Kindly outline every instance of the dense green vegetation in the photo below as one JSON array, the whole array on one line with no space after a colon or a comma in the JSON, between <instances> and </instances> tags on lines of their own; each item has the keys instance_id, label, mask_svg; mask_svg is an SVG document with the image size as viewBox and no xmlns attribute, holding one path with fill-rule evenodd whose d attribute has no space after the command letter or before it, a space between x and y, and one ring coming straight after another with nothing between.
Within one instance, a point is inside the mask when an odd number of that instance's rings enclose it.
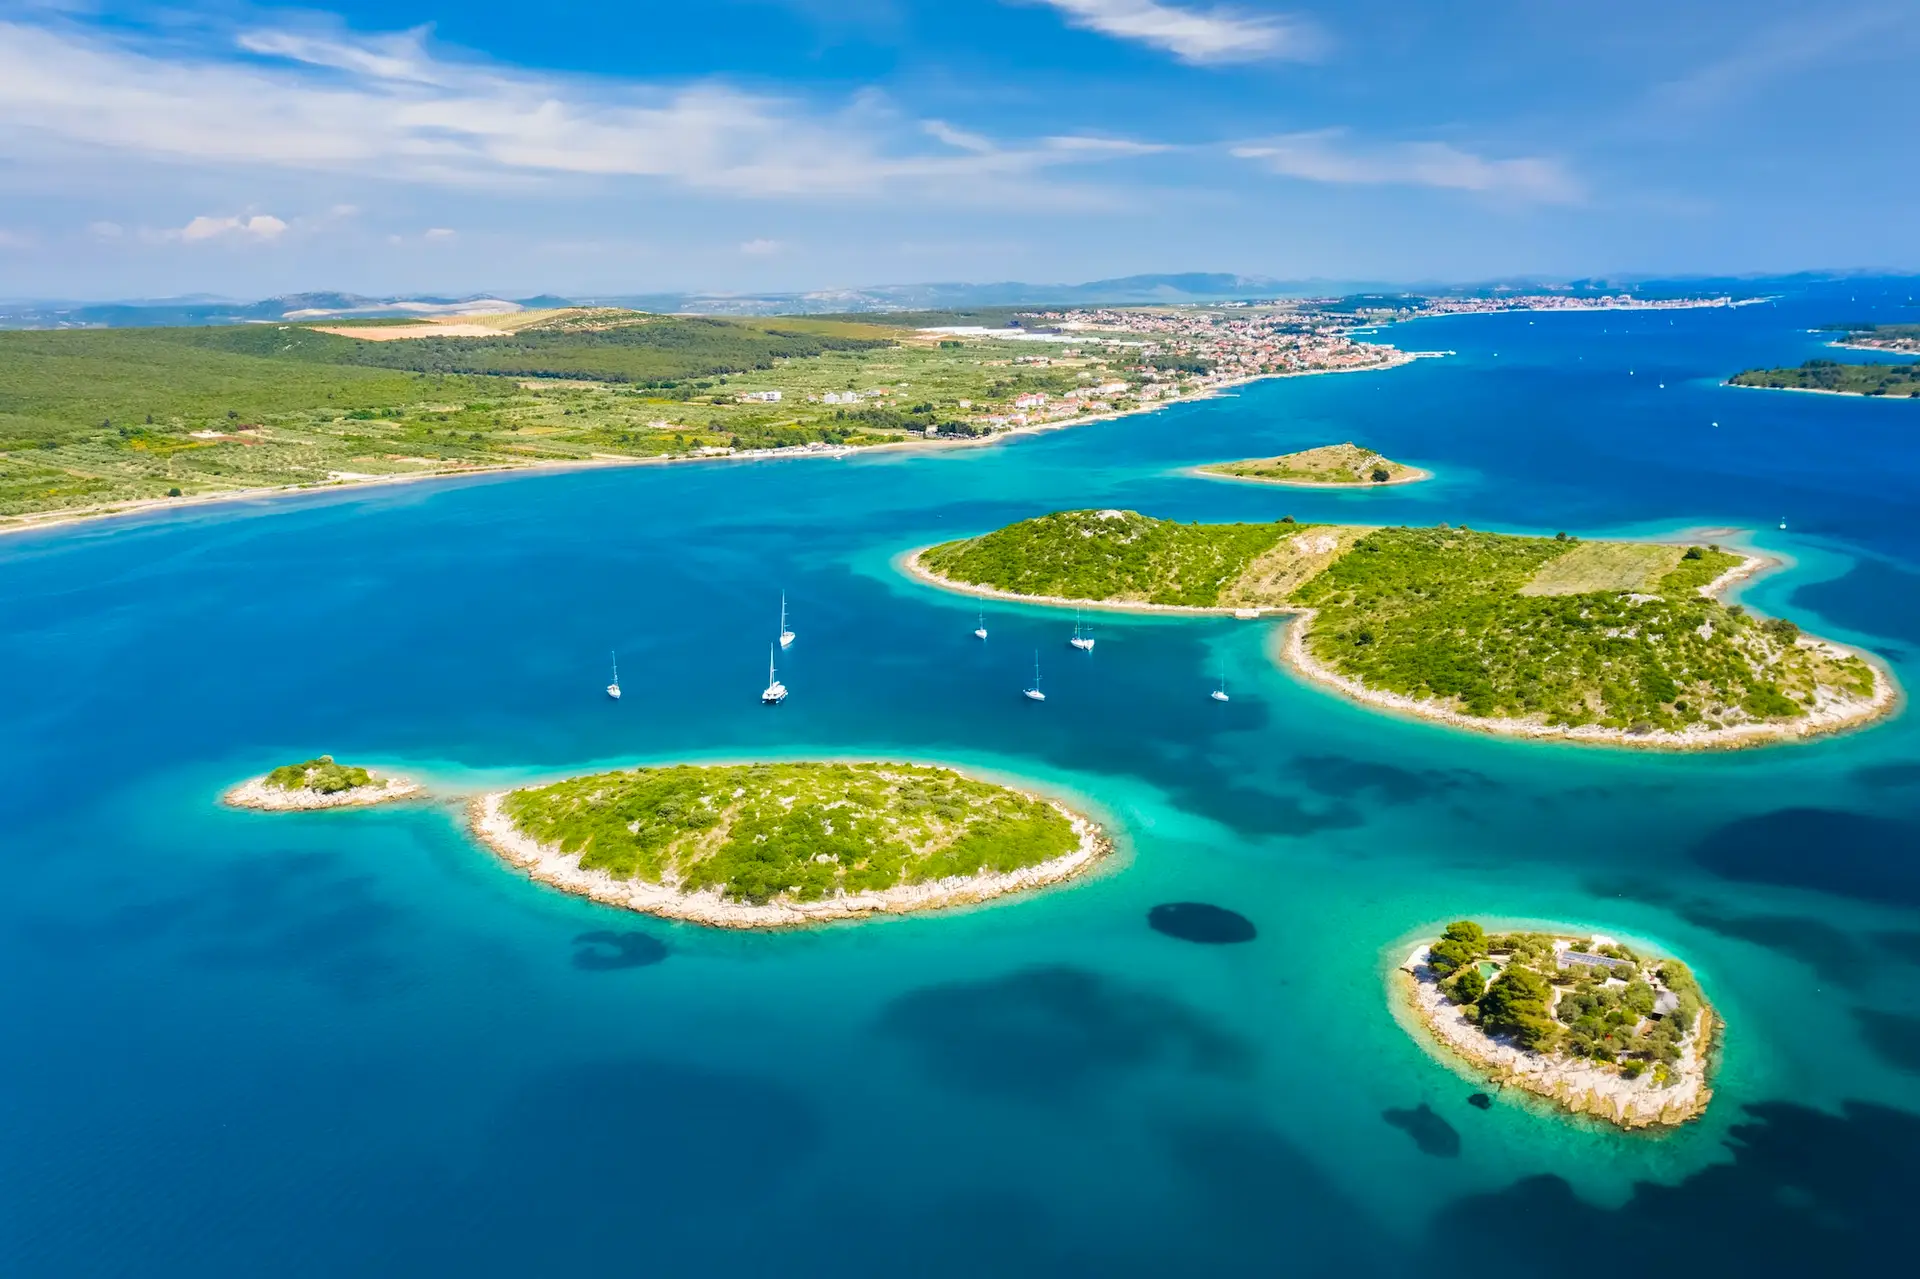
<instances>
[{"instance_id":1,"label":"dense green vegetation","mask_svg":"<svg viewBox=\"0 0 1920 1279\"><path fill-rule=\"evenodd\" d=\"M1531 1051L1569 1056L1618 1065L1631 1078L1651 1067L1665 1084L1705 1004L1697 983L1685 965L1672 959L1649 963L1624 946L1605 945L1593 950L1581 940L1557 949L1554 936L1535 932L1490 936L1477 923L1465 920L1452 923L1429 951L1429 964L1447 996L1483 1029ZM1562 953L1597 956L1618 962L1611 964L1567 962ZM1670 994L1668 1011L1659 1012L1661 995Z\"/></svg>"},{"instance_id":2,"label":"dense green vegetation","mask_svg":"<svg viewBox=\"0 0 1920 1279\"><path fill-rule=\"evenodd\" d=\"M935 546L921 555L926 568L953 581L1060 599L1207 606L1269 602L1247 584L1283 584L1285 603L1318 611L1305 640L1314 659L1367 686L1482 717L1526 719L1557 726L1593 725L1638 734L1800 718L1817 706L1872 697L1875 677L1863 659L1799 641L1798 628L1782 618L1761 622L1700 592L1742 559L1715 546L1671 547L1496 534L1449 528L1356 530L1291 524L1185 525L1121 511L1074 511L1028 520L977 538Z\"/></svg>"},{"instance_id":3,"label":"dense green vegetation","mask_svg":"<svg viewBox=\"0 0 1920 1279\"><path fill-rule=\"evenodd\" d=\"M939 545L924 552L920 560L930 570L955 581L1026 594L1088 600L1129 601L1200 607L1218 605L1223 588L1237 580L1252 561L1300 526L1288 523L1196 525L1153 519L1131 511L1066 511L1019 523L981 537Z\"/></svg>"},{"instance_id":4,"label":"dense green vegetation","mask_svg":"<svg viewBox=\"0 0 1920 1279\"><path fill-rule=\"evenodd\" d=\"M265 785L284 790L308 790L321 794L333 794L373 784L372 775L364 768L337 764L329 754L310 760L278 767L265 776Z\"/></svg>"},{"instance_id":5,"label":"dense green vegetation","mask_svg":"<svg viewBox=\"0 0 1920 1279\"><path fill-rule=\"evenodd\" d=\"M1222 463L1201 467L1203 471L1236 477L1297 484L1366 485L1386 483L1413 475L1414 469L1392 461L1369 449L1348 442L1336 445L1328 445L1271 458Z\"/></svg>"},{"instance_id":6,"label":"dense green vegetation","mask_svg":"<svg viewBox=\"0 0 1920 1279\"><path fill-rule=\"evenodd\" d=\"M1920 363L1845 363L1824 359L1808 360L1797 368L1752 369L1736 374L1730 379L1731 385L1780 389L1802 389L1876 396L1920 398Z\"/></svg>"},{"instance_id":7,"label":"dense green vegetation","mask_svg":"<svg viewBox=\"0 0 1920 1279\"><path fill-rule=\"evenodd\" d=\"M582 777L508 795L504 813L528 836L581 856L581 865L622 878L676 886L691 891L715 886L729 899L759 904L783 895L802 901L986 872L1008 872L1063 856L1078 845L1070 821L1049 803L945 769L894 763L801 763L647 768Z\"/></svg>"}]
</instances>

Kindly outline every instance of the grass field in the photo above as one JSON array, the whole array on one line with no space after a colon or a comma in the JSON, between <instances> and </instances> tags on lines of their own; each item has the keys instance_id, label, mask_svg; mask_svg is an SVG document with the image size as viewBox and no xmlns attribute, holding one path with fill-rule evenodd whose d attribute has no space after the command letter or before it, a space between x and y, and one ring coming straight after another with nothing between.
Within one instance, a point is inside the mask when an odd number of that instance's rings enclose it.
<instances>
[{"instance_id":1,"label":"grass field","mask_svg":"<svg viewBox=\"0 0 1920 1279\"><path fill-rule=\"evenodd\" d=\"M618 877L696 890L714 887L729 899L760 904L778 896L808 902L842 891L855 893L990 871L1004 873L1061 857L1079 845L1070 821L1049 803L942 768L891 763L786 763L778 764L658 767L593 775L509 794L503 805L506 815L529 837L581 856L581 866Z\"/></svg>"},{"instance_id":2,"label":"grass field","mask_svg":"<svg viewBox=\"0 0 1920 1279\"><path fill-rule=\"evenodd\" d=\"M1214 464L1198 468L1205 472L1239 478L1294 484L1364 486L1405 480L1416 475L1415 469L1385 458L1373 450L1347 443L1323 446L1276 457Z\"/></svg>"},{"instance_id":3,"label":"grass field","mask_svg":"<svg viewBox=\"0 0 1920 1279\"><path fill-rule=\"evenodd\" d=\"M1580 541L1542 565L1520 589L1521 595L1574 595L1595 592L1619 592L1642 593L1658 590L1660 579L1679 565L1684 548L1672 545Z\"/></svg>"}]
</instances>

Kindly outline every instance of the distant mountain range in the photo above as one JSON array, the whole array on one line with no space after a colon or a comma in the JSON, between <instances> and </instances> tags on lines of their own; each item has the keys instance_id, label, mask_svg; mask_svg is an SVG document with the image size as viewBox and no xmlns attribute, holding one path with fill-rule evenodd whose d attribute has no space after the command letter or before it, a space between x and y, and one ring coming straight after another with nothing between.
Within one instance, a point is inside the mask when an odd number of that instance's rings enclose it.
<instances>
[{"instance_id":1,"label":"distant mountain range","mask_svg":"<svg viewBox=\"0 0 1920 1279\"><path fill-rule=\"evenodd\" d=\"M1826 272L1773 277L1707 277L1662 279L1590 278L1562 282L1520 277L1468 285L1319 279L1287 280L1222 273L1142 274L1076 284L992 283L934 283L780 293L675 292L566 298L549 294L514 299L496 295L375 297L337 292L301 293L248 302L204 296L97 303L37 301L0 304L0 328L116 327L220 324L327 318L449 315L586 305L618 306L651 312L725 315L832 314L1029 306L1148 305L1355 295L1482 296L1521 292L1552 292L1583 296L1626 291L1648 297L1703 293L1747 295L1862 279L1863 275Z\"/></svg>"}]
</instances>

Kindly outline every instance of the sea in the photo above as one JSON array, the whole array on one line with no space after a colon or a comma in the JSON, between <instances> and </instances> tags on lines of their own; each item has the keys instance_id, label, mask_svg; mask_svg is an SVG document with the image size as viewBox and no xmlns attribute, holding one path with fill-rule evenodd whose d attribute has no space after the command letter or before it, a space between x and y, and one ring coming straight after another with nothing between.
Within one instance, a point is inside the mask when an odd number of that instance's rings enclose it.
<instances>
[{"instance_id":1,"label":"sea","mask_svg":"<svg viewBox=\"0 0 1920 1279\"><path fill-rule=\"evenodd\" d=\"M1905 1268L1920 1233L1920 729L1909 712L1828 740L1725 753L1673 754L1495 739L1371 711L1303 683L1273 662L1278 622L1093 614L1094 652L1069 649L1072 616L1033 606L976 602L903 577L901 553L1060 508L1115 507L1186 520L1325 520L1719 541L1781 556L1790 566L1743 589L1747 605L1883 656L1908 690L1920 687L1920 403L1726 388L1730 372L1830 355L1819 324L1914 318L1911 282L1785 283L1775 298L1738 309L1507 314L1412 321L1381 338L1440 356L1388 371L1262 381L1206 401L979 448L474 478L194 508L0 537L0 1274L11 1276L1401 1275L1474 1265L1831 1276ZM466 837L461 795L586 771L661 761L833 757L946 761L1059 794L1107 823L1119 849L1097 876L975 909L778 933L717 932L608 909L531 883ZM1708 1114L1679 1130L1628 1134L1492 1088L1427 1049L1397 1015L1393 971L1415 941L1460 917L1590 931L1686 959L1727 1021ZM371 810L268 815L222 808L223 787L321 751L423 778L435 799ZM1351 439L1435 473L1431 482L1368 492L1318 492L1196 478L1187 467ZM1149 927L1154 906L1192 901L1244 915L1251 941L1199 944ZM797 641L779 660L787 704L758 703L784 591ZM1037 657L1047 701L1022 698ZM615 651L625 697L603 695Z\"/></svg>"}]
</instances>

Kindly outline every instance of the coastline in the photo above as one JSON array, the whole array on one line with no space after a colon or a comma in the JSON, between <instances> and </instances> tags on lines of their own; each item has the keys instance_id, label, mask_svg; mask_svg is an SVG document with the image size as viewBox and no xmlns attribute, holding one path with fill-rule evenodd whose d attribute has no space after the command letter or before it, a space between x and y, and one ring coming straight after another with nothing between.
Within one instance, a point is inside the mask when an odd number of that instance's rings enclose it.
<instances>
[{"instance_id":1,"label":"coastline","mask_svg":"<svg viewBox=\"0 0 1920 1279\"><path fill-rule=\"evenodd\" d=\"M1757 723L1642 734L1597 725L1559 726L1523 720L1475 717L1408 695L1373 689L1318 662L1305 646L1317 609L1277 606L1254 609L1079 600L1065 597L1027 595L957 582L934 573L919 562L923 546L895 558L894 564L909 577L939 589L1004 601L1132 613L1290 619L1276 634L1272 655L1276 663L1308 682L1373 709L1487 735L1632 749L1682 752L1735 749L1823 737L1864 728L1894 712L1901 698L1898 684L1884 664L1872 654L1809 635L1801 641L1865 660L1874 676L1874 696L1867 701L1817 708L1789 723ZM1700 590L1715 599L1740 582L1784 563L1776 558L1751 555Z\"/></svg>"},{"instance_id":2,"label":"coastline","mask_svg":"<svg viewBox=\"0 0 1920 1279\"><path fill-rule=\"evenodd\" d=\"M1664 1089L1653 1085L1650 1075L1634 1081L1615 1071L1573 1059L1547 1059L1492 1039L1471 1022L1446 997L1424 961L1429 943L1421 943L1394 972L1408 1009L1426 1033L1423 1041L1454 1062L1463 1063L1472 1074L1550 1101L1568 1113L1593 1117L1627 1130L1679 1126L1701 1116L1714 1096L1708 1078L1712 1046L1720 1024L1711 1006L1703 1006L1698 1027L1684 1048L1674 1082Z\"/></svg>"},{"instance_id":3,"label":"coastline","mask_svg":"<svg viewBox=\"0 0 1920 1279\"><path fill-rule=\"evenodd\" d=\"M425 796L425 786L408 778L391 775L377 775L380 784L324 794L305 789L292 791L266 785L266 779L263 775L248 779L223 793L220 801L228 807L268 812L315 811L339 808L366 807Z\"/></svg>"},{"instance_id":4,"label":"coastline","mask_svg":"<svg viewBox=\"0 0 1920 1279\"><path fill-rule=\"evenodd\" d=\"M472 837L536 882L604 904L660 917L717 928L763 930L802 927L883 915L899 915L979 904L1006 895L1055 885L1083 874L1112 852L1113 844L1099 824L1056 801L1037 796L1068 818L1080 842L1071 853L1012 872L980 874L800 902L775 899L760 905L727 901L716 887L688 893L667 885L619 879L604 871L580 867L580 854L568 854L525 835L501 810L506 790L475 796L467 805L467 824Z\"/></svg>"},{"instance_id":5,"label":"coastline","mask_svg":"<svg viewBox=\"0 0 1920 1279\"><path fill-rule=\"evenodd\" d=\"M1892 402L1913 401L1920 398L1909 395L1871 395L1864 392L1833 390L1811 387L1772 387L1735 383L1730 380L1721 384L1725 388L1769 392L1780 392L1825 395Z\"/></svg>"},{"instance_id":6,"label":"coastline","mask_svg":"<svg viewBox=\"0 0 1920 1279\"><path fill-rule=\"evenodd\" d=\"M1905 350L1894 347L1836 341L1826 344L1831 348L1875 353L1885 355L1897 355L1913 357L1920 357L1920 349Z\"/></svg>"},{"instance_id":7,"label":"coastline","mask_svg":"<svg viewBox=\"0 0 1920 1279\"><path fill-rule=\"evenodd\" d=\"M1406 467L1407 474L1386 481L1372 482L1328 482L1280 479L1253 475L1240 475L1213 469L1217 464L1208 464L1183 469L1178 473L1206 478L1321 491L1349 492L1374 490L1421 482L1433 478L1433 472L1417 467Z\"/></svg>"},{"instance_id":8,"label":"coastline","mask_svg":"<svg viewBox=\"0 0 1920 1279\"><path fill-rule=\"evenodd\" d=\"M806 445L714 455L634 456L600 454L589 457L470 466L453 469L231 489L179 497L132 498L117 502L0 517L0 536L229 502L274 501L306 494L348 492L371 488L468 477L558 473L588 469L819 458L841 459L858 454L906 449L927 450L995 445L1019 436L1110 421L1216 397L1225 391L1265 379L1379 371L1400 367L1424 356L1385 346L1393 355L1377 364L1337 369L1314 369L1252 375L1211 384L1197 392L1126 409L1019 426L980 437L947 439L903 439L862 446Z\"/></svg>"}]
</instances>

